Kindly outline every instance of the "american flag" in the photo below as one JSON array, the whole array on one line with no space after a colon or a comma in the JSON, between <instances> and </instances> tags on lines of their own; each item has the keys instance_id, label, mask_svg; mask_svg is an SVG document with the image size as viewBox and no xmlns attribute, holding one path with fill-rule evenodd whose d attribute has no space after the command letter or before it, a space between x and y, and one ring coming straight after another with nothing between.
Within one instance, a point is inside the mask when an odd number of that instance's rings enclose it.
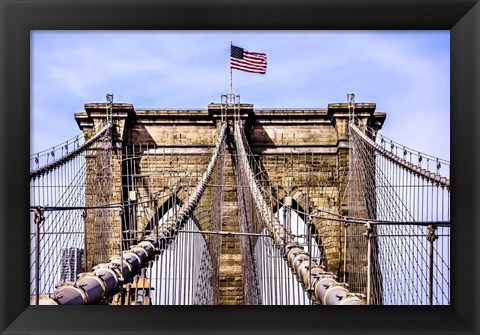
<instances>
[{"instance_id":1,"label":"american flag","mask_svg":"<svg viewBox=\"0 0 480 335\"><path fill-rule=\"evenodd\" d=\"M230 66L231 68L253 73L266 74L267 60L266 54L262 53L251 52L239 47L231 45L231 57Z\"/></svg>"}]
</instances>

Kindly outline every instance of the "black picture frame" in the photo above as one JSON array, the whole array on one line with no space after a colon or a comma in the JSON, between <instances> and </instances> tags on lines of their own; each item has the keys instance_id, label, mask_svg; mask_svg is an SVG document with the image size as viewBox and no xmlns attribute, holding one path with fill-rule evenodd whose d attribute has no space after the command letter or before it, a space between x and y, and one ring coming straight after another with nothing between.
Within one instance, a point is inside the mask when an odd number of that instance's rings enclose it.
<instances>
[{"instance_id":1,"label":"black picture frame","mask_svg":"<svg viewBox=\"0 0 480 335\"><path fill-rule=\"evenodd\" d=\"M479 334L479 324L479 200L480 36L480 5L477 0L370 1L360 0L315 1L311 0L231 1L114 1L110 0L90 1L44 1L0 0L1 47L0 138L0 233L1 244L0 293L0 333L7 334L71 333L80 334L172 334L238 334L307 334L311 333L358 334L412 334L416 333L447 334ZM452 187L451 207L452 233L451 306L369 306L365 308L320 306L316 308L295 306L285 307L201 307L187 306L169 307L65 306L61 308L48 306L29 306L29 237L29 192L28 181L30 85L30 30L65 30L88 29L96 30L203 29L310 29L410 29L448 29L451 34L451 89Z\"/></svg>"}]
</instances>

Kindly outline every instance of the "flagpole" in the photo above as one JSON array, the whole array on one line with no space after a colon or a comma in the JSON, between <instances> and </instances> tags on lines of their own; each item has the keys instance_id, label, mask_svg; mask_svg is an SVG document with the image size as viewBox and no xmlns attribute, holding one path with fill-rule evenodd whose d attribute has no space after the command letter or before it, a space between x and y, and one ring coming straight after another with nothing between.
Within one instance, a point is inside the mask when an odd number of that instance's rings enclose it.
<instances>
[{"instance_id":1,"label":"flagpole","mask_svg":"<svg viewBox=\"0 0 480 335\"><path fill-rule=\"evenodd\" d=\"M230 97L232 94L232 71L231 62L230 65ZM231 51L232 49L232 41L231 43Z\"/></svg>"}]
</instances>

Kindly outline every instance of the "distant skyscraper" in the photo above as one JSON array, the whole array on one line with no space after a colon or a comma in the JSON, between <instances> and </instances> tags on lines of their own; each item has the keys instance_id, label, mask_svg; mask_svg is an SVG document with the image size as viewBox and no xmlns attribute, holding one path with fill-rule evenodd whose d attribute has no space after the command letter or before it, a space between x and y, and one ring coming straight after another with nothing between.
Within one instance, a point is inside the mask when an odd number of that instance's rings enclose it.
<instances>
[{"instance_id":1,"label":"distant skyscraper","mask_svg":"<svg viewBox=\"0 0 480 335\"><path fill-rule=\"evenodd\" d=\"M81 248L72 247L68 248L61 249L61 265L60 282L74 282L78 273L80 273L82 269L82 264L83 254L84 250Z\"/></svg>"}]
</instances>

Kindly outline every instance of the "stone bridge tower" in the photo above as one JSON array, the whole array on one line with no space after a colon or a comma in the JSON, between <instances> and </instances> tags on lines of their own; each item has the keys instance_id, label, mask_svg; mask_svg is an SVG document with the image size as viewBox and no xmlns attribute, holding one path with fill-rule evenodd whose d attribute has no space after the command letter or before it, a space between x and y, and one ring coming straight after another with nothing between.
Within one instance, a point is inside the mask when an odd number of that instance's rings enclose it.
<instances>
[{"instance_id":1,"label":"stone bridge tower","mask_svg":"<svg viewBox=\"0 0 480 335\"><path fill-rule=\"evenodd\" d=\"M121 237L135 240L142 231L148 228L150 218L161 209L172 208L185 201L207 165L214 146L222 118L237 113L244 122L245 132L251 148L268 177L279 199L291 198L293 209L309 212L319 208L332 213L348 215L349 211L346 190L348 179L349 138L348 131L349 111L347 103L333 103L322 109L257 109L251 104L243 103L236 106L237 110L227 108L220 103L210 103L206 109L135 109L131 103L113 103L110 116L115 124L112 143L105 143L105 165L97 166L87 158L87 183L86 206L134 200L154 194L159 197L154 205L139 205L126 212L116 207L86 212L86 270L99 263L108 261L108 257L119 253ZM226 148L221 163L224 168L218 169L194 214L194 219L200 230L240 231L235 165L232 153ZM249 287L242 267L252 256L247 255L238 236L211 236L204 236L217 273L213 300L220 304L246 304L244 292ZM342 262L349 255L344 255L343 226L318 217L309 222L324 239L320 240L328 270L343 276ZM104 103L90 103L85 105L85 112L75 114L76 121L85 134L87 139L104 126L108 106ZM355 115L362 124L380 129L387 115L375 111L374 103L355 103ZM214 185L222 185L220 192Z\"/></svg>"}]
</instances>

